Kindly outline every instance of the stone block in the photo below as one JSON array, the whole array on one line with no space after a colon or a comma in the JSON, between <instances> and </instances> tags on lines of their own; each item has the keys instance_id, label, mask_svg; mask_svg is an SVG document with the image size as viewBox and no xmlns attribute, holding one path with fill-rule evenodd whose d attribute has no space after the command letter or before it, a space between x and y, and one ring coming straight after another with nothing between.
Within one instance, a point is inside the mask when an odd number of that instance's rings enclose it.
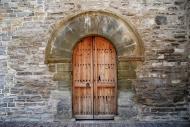
<instances>
[{"instance_id":1,"label":"stone block","mask_svg":"<svg viewBox=\"0 0 190 127\"><path fill-rule=\"evenodd\" d=\"M132 81L127 79L122 79L124 80L118 80L118 89L121 90L125 90L132 89Z\"/></svg>"},{"instance_id":2,"label":"stone block","mask_svg":"<svg viewBox=\"0 0 190 127\"><path fill-rule=\"evenodd\" d=\"M60 72L71 71L71 63L58 63L57 65L56 63L56 68L57 72Z\"/></svg>"},{"instance_id":3,"label":"stone block","mask_svg":"<svg viewBox=\"0 0 190 127\"><path fill-rule=\"evenodd\" d=\"M118 70L118 80L125 79L135 79L136 78L136 74L135 70Z\"/></svg>"},{"instance_id":4,"label":"stone block","mask_svg":"<svg viewBox=\"0 0 190 127\"><path fill-rule=\"evenodd\" d=\"M72 82L70 81L58 81L57 86L58 84L58 89L61 90L66 91L71 90L72 84Z\"/></svg>"},{"instance_id":5,"label":"stone block","mask_svg":"<svg viewBox=\"0 0 190 127\"><path fill-rule=\"evenodd\" d=\"M50 72L55 72L56 68L56 66L55 68L56 64L48 64L48 68Z\"/></svg>"},{"instance_id":6,"label":"stone block","mask_svg":"<svg viewBox=\"0 0 190 127\"><path fill-rule=\"evenodd\" d=\"M32 96L25 101L30 102L37 102L42 101L42 100L41 96L37 95L33 96Z\"/></svg>"},{"instance_id":7,"label":"stone block","mask_svg":"<svg viewBox=\"0 0 190 127\"><path fill-rule=\"evenodd\" d=\"M121 107L126 107L130 108L131 106L135 106L134 103L134 91L130 90L126 91L118 91L118 106Z\"/></svg>"},{"instance_id":8,"label":"stone block","mask_svg":"<svg viewBox=\"0 0 190 127\"><path fill-rule=\"evenodd\" d=\"M8 103L13 102L14 98L3 98L3 102L4 102Z\"/></svg>"},{"instance_id":9,"label":"stone block","mask_svg":"<svg viewBox=\"0 0 190 127\"><path fill-rule=\"evenodd\" d=\"M174 51L174 53L184 53L184 49L175 48Z\"/></svg>"},{"instance_id":10,"label":"stone block","mask_svg":"<svg viewBox=\"0 0 190 127\"><path fill-rule=\"evenodd\" d=\"M25 89L23 90L24 92L24 94L28 95L26 94L34 95L38 94L38 90Z\"/></svg>"},{"instance_id":11,"label":"stone block","mask_svg":"<svg viewBox=\"0 0 190 127\"><path fill-rule=\"evenodd\" d=\"M25 72L21 71L23 72L17 72L17 75L32 75L32 72Z\"/></svg>"},{"instance_id":12,"label":"stone block","mask_svg":"<svg viewBox=\"0 0 190 127\"><path fill-rule=\"evenodd\" d=\"M175 111L187 111L189 109L185 107L177 107L176 106Z\"/></svg>"},{"instance_id":13,"label":"stone block","mask_svg":"<svg viewBox=\"0 0 190 127\"><path fill-rule=\"evenodd\" d=\"M172 107L161 107L157 108L153 108L152 107L151 112L173 112L174 110L174 108Z\"/></svg>"},{"instance_id":14,"label":"stone block","mask_svg":"<svg viewBox=\"0 0 190 127\"><path fill-rule=\"evenodd\" d=\"M18 94L22 92L22 90L18 88L11 88L10 91L11 94Z\"/></svg>"},{"instance_id":15,"label":"stone block","mask_svg":"<svg viewBox=\"0 0 190 127\"><path fill-rule=\"evenodd\" d=\"M133 119L134 121L137 117L137 109L133 108L119 107L118 108L118 116L119 116L121 120L129 120Z\"/></svg>"},{"instance_id":16,"label":"stone block","mask_svg":"<svg viewBox=\"0 0 190 127\"><path fill-rule=\"evenodd\" d=\"M5 76L4 75L0 75L0 89L4 89L5 84L6 84L5 80Z\"/></svg>"},{"instance_id":17,"label":"stone block","mask_svg":"<svg viewBox=\"0 0 190 127\"><path fill-rule=\"evenodd\" d=\"M129 70L129 69L131 65L129 62L118 62L118 64L117 69L120 70Z\"/></svg>"},{"instance_id":18,"label":"stone block","mask_svg":"<svg viewBox=\"0 0 190 127\"><path fill-rule=\"evenodd\" d=\"M3 108L3 107L7 107L7 103L0 103L0 107Z\"/></svg>"},{"instance_id":19,"label":"stone block","mask_svg":"<svg viewBox=\"0 0 190 127\"><path fill-rule=\"evenodd\" d=\"M172 85L173 84L177 84L181 83L181 80L180 80L174 79L176 80L171 80Z\"/></svg>"},{"instance_id":20,"label":"stone block","mask_svg":"<svg viewBox=\"0 0 190 127\"><path fill-rule=\"evenodd\" d=\"M59 73L55 73L53 77L53 80L58 81L70 81L71 79L71 72L57 72Z\"/></svg>"},{"instance_id":21,"label":"stone block","mask_svg":"<svg viewBox=\"0 0 190 127\"><path fill-rule=\"evenodd\" d=\"M30 99L30 96L26 96L22 95L24 96L17 96L17 99L16 97L15 102L24 102L29 99Z\"/></svg>"},{"instance_id":22,"label":"stone block","mask_svg":"<svg viewBox=\"0 0 190 127\"><path fill-rule=\"evenodd\" d=\"M0 48L0 55L5 55L5 48L1 47Z\"/></svg>"},{"instance_id":23,"label":"stone block","mask_svg":"<svg viewBox=\"0 0 190 127\"><path fill-rule=\"evenodd\" d=\"M155 21L157 25L166 25L167 23L167 17L165 16L156 16L155 19Z\"/></svg>"},{"instance_id":24,"label":"stone block","mask_svg":"<svg viewBox=\"0 0 190 127\"><path fill-rule=\"evenodd\" d=\"M10 41L11 37L7 35L3 35L5 36L2 36L2 41Z\"/></svg>"},{"instance_id":25,"label":"stone block","mask_svg":"<svg viewBox=\"0 0 190 127\"><path fill-rule=\"evenodd\" d=\"M15 107L15 103L8 103L8 107Z\"/></svg>"},{"instance_id":26,"label":"stone block","mask_svg":"<svg viewBox=\"0 0 190 127\"><path fill-rule=\"evenodd\" d=\"M52 102L54 102L53 105L55 117L56 122L57 121L62 121L64 119L71 119L72 115L72 110L71 99L71 95L70 91L59 91L55 90L57 91L52 91L51 95L51 99L53 99Z\"/></svg>"}]
</instances>

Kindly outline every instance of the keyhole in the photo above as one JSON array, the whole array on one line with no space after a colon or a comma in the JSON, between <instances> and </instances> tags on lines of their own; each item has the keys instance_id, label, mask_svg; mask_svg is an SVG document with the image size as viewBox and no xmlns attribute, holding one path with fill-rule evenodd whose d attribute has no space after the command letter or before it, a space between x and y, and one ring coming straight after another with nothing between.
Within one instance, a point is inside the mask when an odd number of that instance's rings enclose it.
<instances>
[{"instance_id":1,"label":"keyhole","mask_svg":"<svg viewBox=\"0 0 190 127\"><path fill-rule=\"evenodd\" d=\"M98 78L98 81L101 81L100 75Z\"/></svg>"}]
</instances>

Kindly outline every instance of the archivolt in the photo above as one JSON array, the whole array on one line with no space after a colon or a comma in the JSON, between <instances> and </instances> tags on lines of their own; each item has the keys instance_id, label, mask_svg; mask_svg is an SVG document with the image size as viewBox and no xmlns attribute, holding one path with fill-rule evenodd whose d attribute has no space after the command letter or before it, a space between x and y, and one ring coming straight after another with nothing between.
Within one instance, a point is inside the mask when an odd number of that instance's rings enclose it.
<instances>
[{"instance_id":1,"label":"archivolt","mask_svg":"<svg viewBox=\"0 0 190 127\"><path fill-rule=\"evenodd\" d=\"M45 59L45 63L54 63L59 62L70 61L72 58L72 51L74 46L80 39L90 35L98 35L106 38L112 42L116 49L118 58L140 58L144 56L144 48L143 43L137 31L133 26L127 19L122 16L118 14L116 14L110 11L100 10L89 10L91 11L80 12L76 14L69 16L56 24L47 45L46 50Z\"/></svg>"}]
</instances>

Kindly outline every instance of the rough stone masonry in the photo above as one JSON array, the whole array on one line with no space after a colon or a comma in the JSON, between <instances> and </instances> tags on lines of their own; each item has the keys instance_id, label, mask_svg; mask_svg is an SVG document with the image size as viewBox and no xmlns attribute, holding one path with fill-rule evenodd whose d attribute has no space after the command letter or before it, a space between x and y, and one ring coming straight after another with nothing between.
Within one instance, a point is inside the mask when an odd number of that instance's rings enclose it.
<instances>
[{"instance_id":1,"label":"rough stone masonry","mask_svg":"<svg viewBox=\"0 0 190 127\"><path fill-rule=\"evenodd\" d=\"M164 121L186 121L190 120L190 31L190 0L0 0L0 121L70 121L72 118L72 88L71 77L72 71L71 64L68 60L61 62L44 62L46 54L45 50L52 34L52 32L56 23L65 19L70 15L87 10L107 10L110 12L119 14L126 18L138 32L144 47L144 60L137 64L133 64L134 61L126 61L118 63L118 112L116 120Z\"/></svg>"}]
</instances>

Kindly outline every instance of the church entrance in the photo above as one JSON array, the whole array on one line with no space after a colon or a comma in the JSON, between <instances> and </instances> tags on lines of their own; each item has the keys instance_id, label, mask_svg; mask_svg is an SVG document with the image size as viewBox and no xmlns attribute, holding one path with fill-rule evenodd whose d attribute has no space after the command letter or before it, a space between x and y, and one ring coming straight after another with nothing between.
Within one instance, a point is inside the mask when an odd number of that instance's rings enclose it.
<instances>
[{"instance_id":1,"label":"church entrance","mask_svg":"<svg viewBox=\"0 0 190 127\"><path fill-rule=\"evenodd\" d=\"M76 119L113 119L116 113L117 95L117 78L116 53L115 49L111 43L106 39L102 37L96 36L92 36L84 38L79 42L78 42L74 49L72 58L73 78L73 85L72 89L73 89L72 95L73 107L73 114Z\"/></svg>"}]
</instances>

